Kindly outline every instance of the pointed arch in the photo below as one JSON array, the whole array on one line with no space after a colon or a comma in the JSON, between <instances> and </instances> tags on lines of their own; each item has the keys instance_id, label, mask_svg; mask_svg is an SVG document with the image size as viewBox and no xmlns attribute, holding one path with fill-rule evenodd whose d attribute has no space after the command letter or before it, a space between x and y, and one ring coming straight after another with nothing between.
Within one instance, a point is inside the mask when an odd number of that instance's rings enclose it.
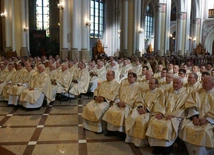
<instances>
[{"instance_id":1,"label":"pointed arch","mask_svg":"<svg viewBox=\"0 0 214 155\"><path fill-rule=\"evenodd\" d=\"M213 51L212 46L213 48L214 34L214 30L213 28L211 32L210 30L210 32L207 36L205 40L205 44L204 45L207 51L211 54L212 54L212 49Z\"/></svg>"}]
</instances>

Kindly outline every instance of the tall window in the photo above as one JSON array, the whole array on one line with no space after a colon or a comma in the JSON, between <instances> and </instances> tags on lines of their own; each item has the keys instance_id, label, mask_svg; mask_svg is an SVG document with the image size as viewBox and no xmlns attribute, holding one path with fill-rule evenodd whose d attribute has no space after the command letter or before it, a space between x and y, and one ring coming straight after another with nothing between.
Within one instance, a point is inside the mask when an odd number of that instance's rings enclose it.
<instances>
[{"instance_id":1,"label":"tall window","mask_svg":"<svg viewBox=\"0 0 214 155\"><path fill-rule=\"evenodd\" d=\"M146 39L152 38L151 37L153 34L153 12L149 4L146 9L145 24L145 35Z\"/></svg>"},{"instance_id":2,"label":"tall window","mask_svg":"<svg viewBox=\"0 0 214 155\"><path fill-rule=\"evenodd\" d=\"M46 36L48 37L50 36L49 25L49 0L36 0L36 26L37 30L46 30Z\"/></svg>"},{"instance_id":3,"label":"tall window","mask_svg":"<svg viewBox=\"0 0 214 155\"><path fill-rule=\"evenodd\" d=\"M102 0L91 0L90 9L90 13L91 23L92 21L90 28L90 37L93 38L102 38L103 36L103 28L104 22L103 24L104 18L104 5Z\"/></svg>"}]
</instances>

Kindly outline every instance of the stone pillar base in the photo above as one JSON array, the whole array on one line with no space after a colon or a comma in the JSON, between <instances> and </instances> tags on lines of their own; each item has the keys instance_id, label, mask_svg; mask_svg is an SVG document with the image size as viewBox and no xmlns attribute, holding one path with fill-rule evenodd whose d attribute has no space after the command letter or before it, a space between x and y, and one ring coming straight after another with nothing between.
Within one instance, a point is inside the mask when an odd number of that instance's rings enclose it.
<instances>
[{"instance_id":1,"label":"stone pillar base","mask_svg":"<svg viewBox=\"0 0 214 155\"><path fill-rule=\"evenodd\" d=\"M157 55L160 56L161 56L161 51L159 50L157 50Z\"/></svg>"},{"instance_id":2,"label":"stone pillar base","mask_svg":"<svg viewBox=\"0 0 214 155\"><path fill-rule=\"evenodd\" d=\"M79 60L80 56L80 53L77 48L73 48L69 51L68 56L69 60L74 60L75 58Z\"/></svg>"},{"instance_id":3,"label":"stone pillar base","mask_svg":"<svg viewBox=\"0 0 214 155\"><path fill-rule=\"evenodd\" d=\"M80 61L84 59L87 61L91 60L90 59L89 52L87 49L81 49L80 54Z\"/></svg>"},{"instance_id":4,"label":"stone pillar base","mask_svg":"<svg viewBox=\"0 0 214 155\"><path fill-rule=\"evenodd\" d=\"M120 57L124 57L128 56L128 50L126 49L124 49L120 51L119 55Z\"/></svg>"},{"instance_id":5,"label":"stone pillar base","mask_svg":"<svg viewBox=\"0 0 214 155\"><path fill-rule=\"evenodd\" d=\"M63 60L65 60L66 57L68 57L68 49L66 48L62 48L60 51L60 58Z\"/></svg>"},{"instance_id":6,"label":"stone pillar base","mask_svg":"<svg viewBox=\"0 0 214 155\"><path fill-rule=\"evenodd\" d=\"M189 50L188 49L184 55L186 56L189 56L190 54Z\"/></svg>"},{"instance_id":7,"label":"stone pillar base","mask_svg":"<svg viewBox=\"0 0 214 155\"><path fill-rule=\"evenodd\" d=\"M115 51L117 52L114 52L114 57L119 57L119 51Z\"/></svg>"},{"instance_id":8,"label":"stone pillar base","mask_svg":"<svg viewBox=\"0 0 214 155\"><path fill-rule=\"evenodd\" d=\"M168 49L166 52L166 56L171 56L171 53Z\"/></svg>"},{"instance_id":9,"label":"stone pillar base","mask_svg":"<svg viewBox=\"0 0 214 155\"><path fill-rule=\"evenodd\" d=\"M27 47L21 47L20 51L20 55L21 57L25 56L29 56L28 50Z\"/></svg>"},{"instance_id":10,"label":"stone pillar base","mask_svg":"<svg viewBox=\"0 0 214 155\"><path fill-rule=\"evenodd\" d=\"M181 50L177 50L179 51L177 52L179 56L182 56L183 55Z\"/></svg>"},{"instance_id":11,"label":"stone pillar base","mask_svg":"<svg viewBox=\"0 0 214 155\"><path fill-rule=\"evenodd\" d=\"M5 53L13 51L12 50L12 48L10 47L5 47L4 50Z\"/></svg>"},{"instance_id":12,"label":"stone pillar base","mask_svg":"<svg viewBox=\"0 0 214 155\"><path fill-rule=\"evenodd\" d=\"M141 53L138 49L135 53L136 56L139 57L141 56Z\"/></svg>"}]
</instances>

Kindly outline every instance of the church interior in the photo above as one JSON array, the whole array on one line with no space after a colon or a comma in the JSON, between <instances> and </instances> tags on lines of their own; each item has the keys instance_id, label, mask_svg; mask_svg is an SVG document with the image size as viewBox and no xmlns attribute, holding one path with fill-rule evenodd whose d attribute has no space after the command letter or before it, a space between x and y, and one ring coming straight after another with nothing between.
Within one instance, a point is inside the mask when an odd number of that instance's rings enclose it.
<instances>
[{"instance_id":1,"label":"church interior","mask_svg":"<svg viewBox=\"0 0 214 155\"><path fill-rule=\"evenodd\" d=\"M22 57L27 57L58 56L63 60L94 60L101 56L126 57L136 56L138 57L150 55L168 57L173 56L183 58L203 58L207 55L212 57L212 62L214 62L214 0L0 0L0 56L5 58ZM137 147L133 144L127 143L115 136L108 137L101 133L98 134L84 129L82 117L83 109L87 103L94 99L91 95L83 95L82 100L76 98L68 101L55 101L46 106L42 106L39 110L32 110L26 111L21 108L8 106L6 101L0 101L0 154L5 155L58 155L62 154L67 155L140 155L148 155L152 154L152 147ZM189 155L184 145L179 138L174 144L171 155Z\"/></svg>"}]
</instances>

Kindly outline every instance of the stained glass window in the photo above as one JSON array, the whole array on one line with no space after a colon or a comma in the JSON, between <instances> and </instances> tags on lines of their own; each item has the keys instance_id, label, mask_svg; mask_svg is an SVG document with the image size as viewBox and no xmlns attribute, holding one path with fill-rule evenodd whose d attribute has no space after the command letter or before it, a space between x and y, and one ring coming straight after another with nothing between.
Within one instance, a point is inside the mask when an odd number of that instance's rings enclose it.
<instances>
[{"instance_id":1,"label":"stained glass window","mask_svg":"<svg viewBox=\"0 0 214 155\"><path fill-rule=\"evenodd\" d=\"M145 35L146 39L149 39L153 34L153 21L154 17L153 19L153 13L151 8L149 4L146 9L145 24Z\"/></svg>"},{"instance_id":2,"label":"stained glass window","mask_svg":"<svg viewBox=\"0 0 214 155\"><path fill-rule=\"evenodd\" d=\"M90 18L91 22L90 31L90 37L93 38L102 38L103 36L104 17L104 5L102 1L103 0L91 0L90 9Z\"/></svg>"},{"instance_id":3,"label":"stained glass window","mask_svg":"<svg viewBox=\"0 0 214 155\"><path fill-rule=\"evenodd\" d=\"M36 26L37 30L46 30L46 36L48 37L50 36L49 25L49 0L36 0Z\"/></svg>"}]
</instances>

